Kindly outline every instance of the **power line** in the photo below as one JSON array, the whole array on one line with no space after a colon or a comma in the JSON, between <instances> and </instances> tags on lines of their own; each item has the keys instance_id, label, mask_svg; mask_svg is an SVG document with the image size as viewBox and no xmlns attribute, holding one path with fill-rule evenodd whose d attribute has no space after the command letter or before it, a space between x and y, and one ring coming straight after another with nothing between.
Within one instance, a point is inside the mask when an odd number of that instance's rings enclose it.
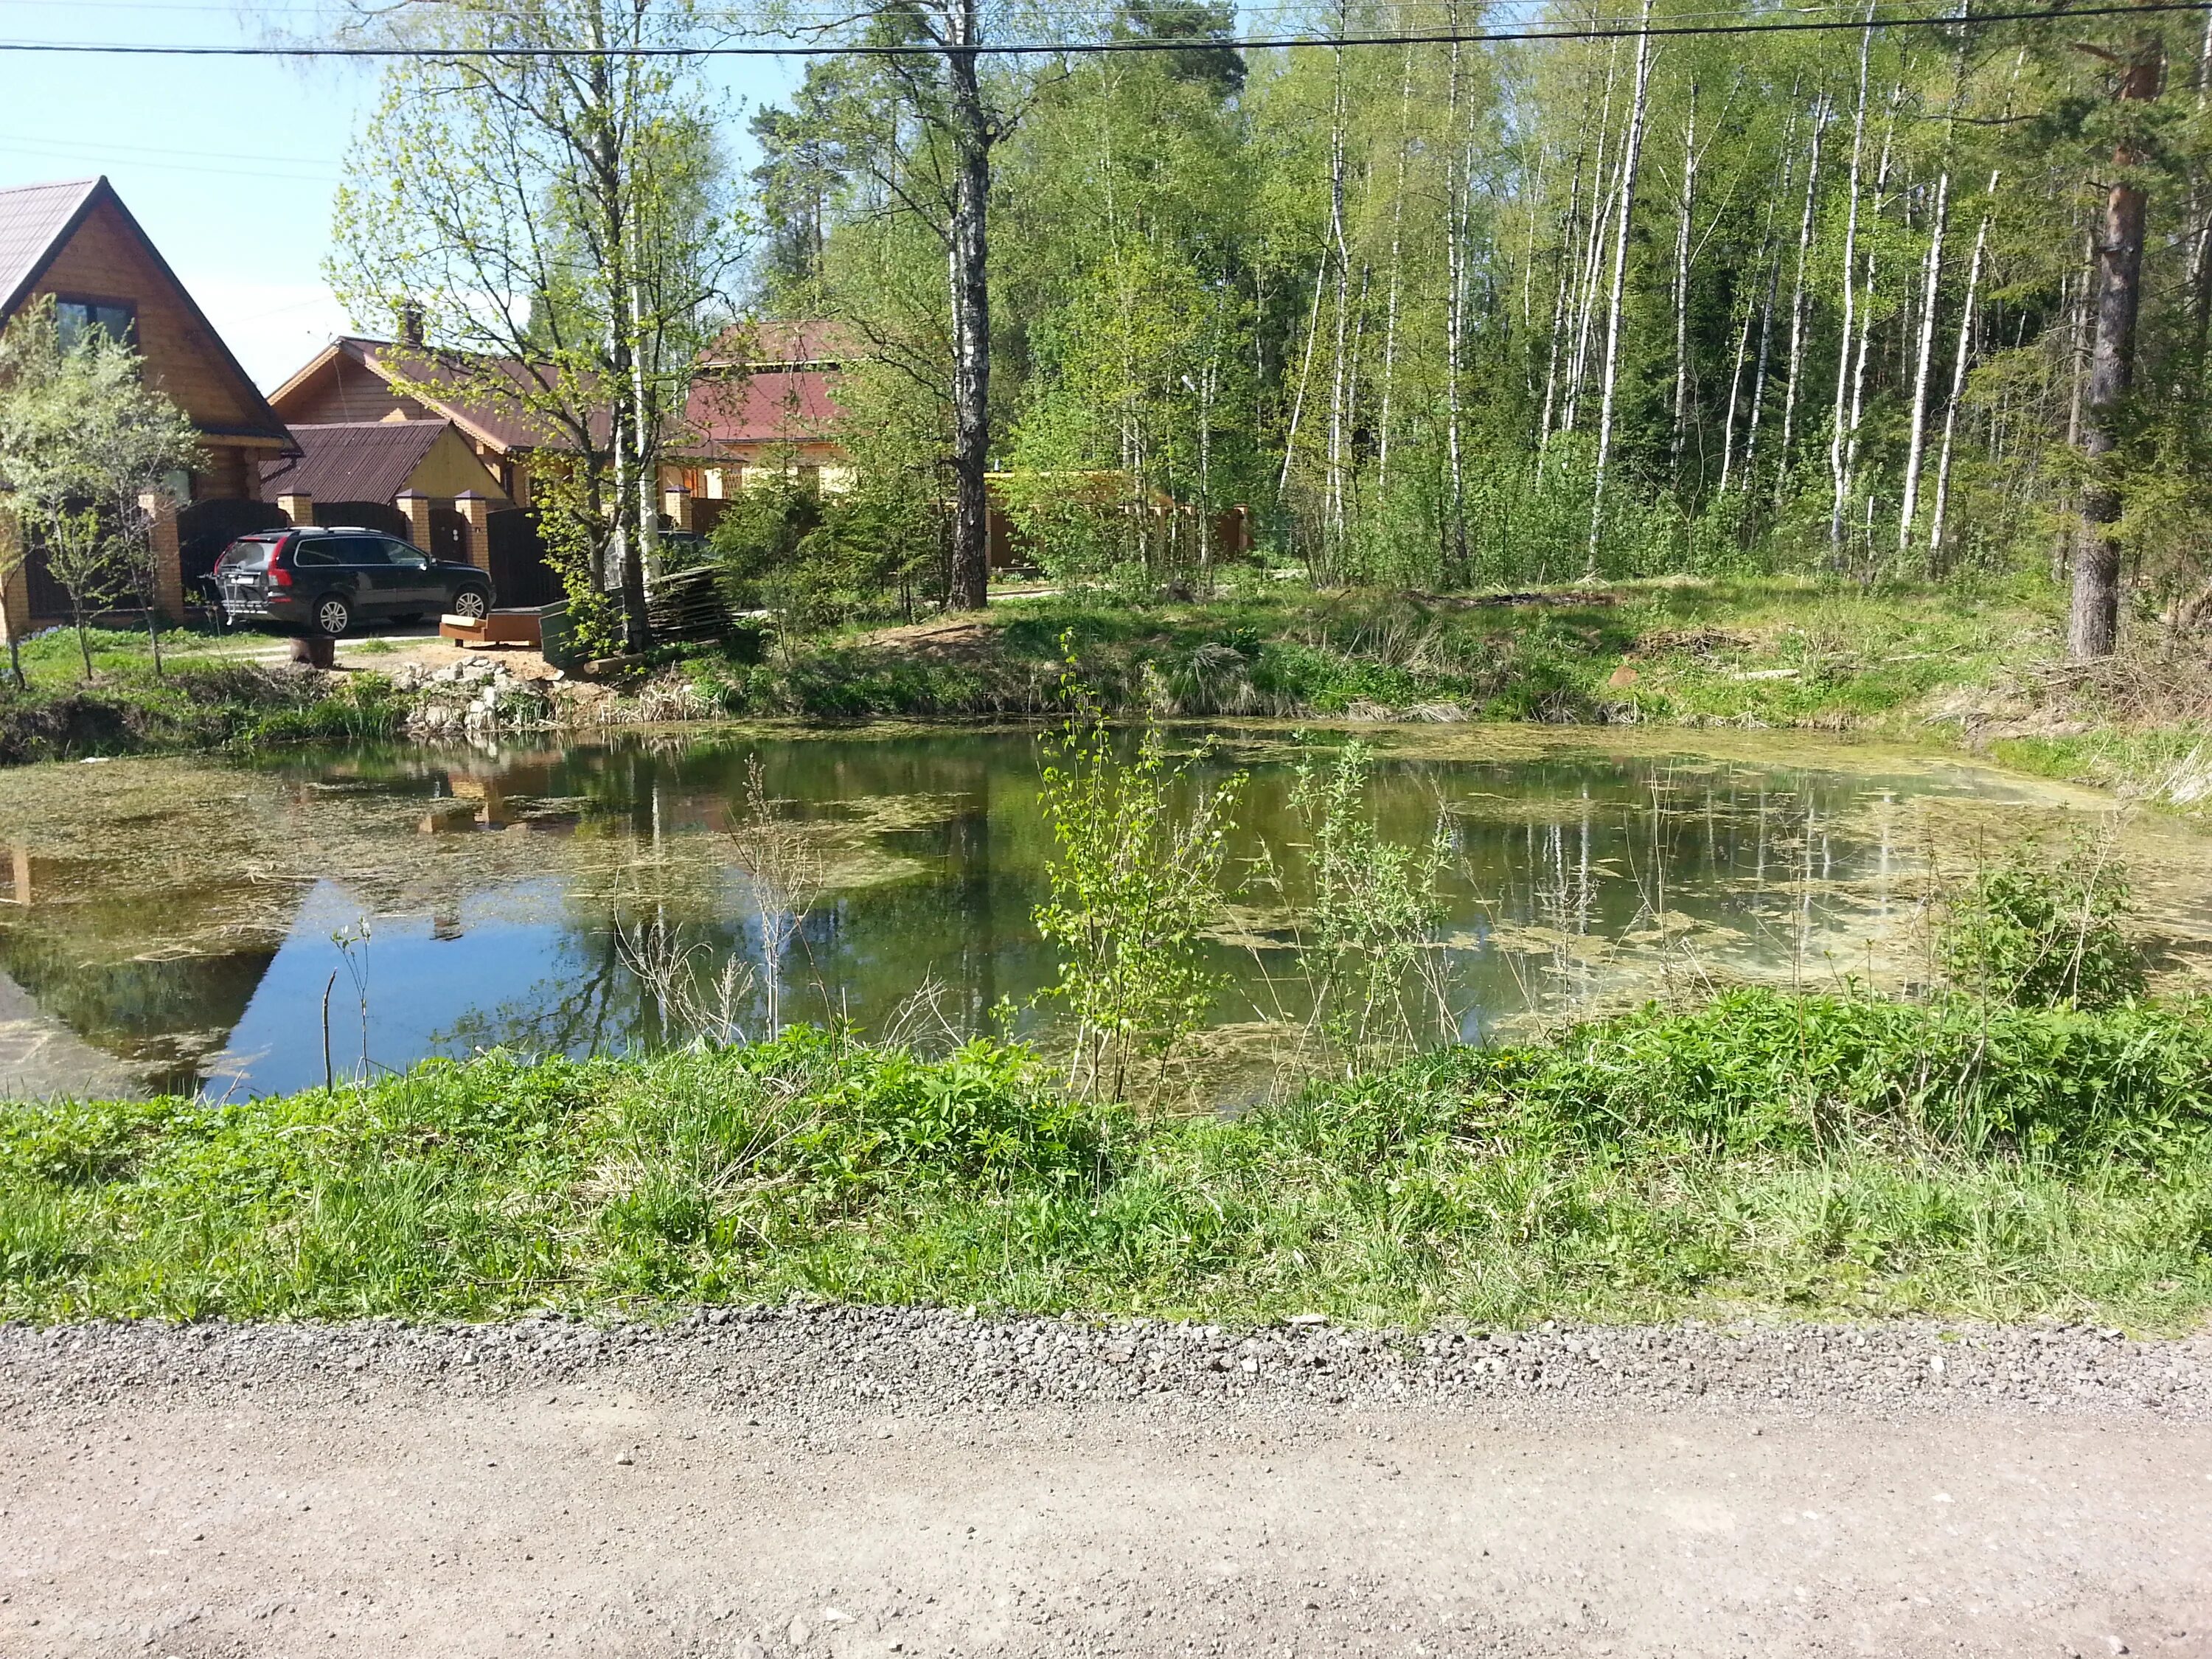
<instances>
[{"instance_id":1,"label":"power line","mask_svg":"<svg viewBox=\"0 0 2212 1659\"><path fill-rule=\"evenodd\" d=\"M1243 38L1127 39L1084 42L1016 42L976 46L975 54L987 57L1075 56L1215 50L1258 51L1280 49L1598 41L1650 38L1733 36L1928 27L1985 27L1997 23L2073 22L2089 19L2212 11L2212 0L2152 0L2152 3L2047 8L2006 12L1812 19L1775 22L1627 25L1583 28ZM543 46L428 47L414 46L299 45L240 46L0 40L0 52L53 55L392 59L500 59L884 57L935 56L950 50L938 43L827 45L805 43L590 47Z\"/></svg>"}]
</instances>

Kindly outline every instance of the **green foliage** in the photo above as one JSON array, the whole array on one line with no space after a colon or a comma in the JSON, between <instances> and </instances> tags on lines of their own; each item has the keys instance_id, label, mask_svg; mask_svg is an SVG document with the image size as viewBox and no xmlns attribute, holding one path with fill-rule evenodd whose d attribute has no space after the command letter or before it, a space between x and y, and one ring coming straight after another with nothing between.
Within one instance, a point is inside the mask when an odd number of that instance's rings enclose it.
<instances>
[{"instance_id":1,"label":"green foliage","mask_svg":"<svg viewBox=\"0 0 2212 1659\"><path fill-rule=\"evenodd\" d=\"M169 752L309 741L351 741L393 736L404 724L408 704L381 676L356 673L331 684L318 677L270 672L252 664L212 662L191 655L162 677L150 674L143 637L92 630L88 636L103 678L94 684L58 684L34 670L27 690L0 689L0 765L100 755ZM54 641L45 638L26 646L26 659L50 655Z\"/></svg>"},{"instance_id":2,"label":"green foliage","mask_svg":"<svg viewBox=\"0 0 2212 1659\"><path fill-rule=\"evenodd\" d=\"M1443 823L1425 847L1399 846L1380 837L1368 799L1372 756L1363 743L1345 744L1327 764L1309 747L1293 770L1290 803L1303 838L1280 854L1268 853L1258 878L1273 890L1290 916L1291 939L1311 1010L1306 1036L1323 1057L1345 1072L1370 1068L1389 1055L1408 1051L1434 1028L1442 1009L1440 989L1423 969L1431 965L1431 935L1443 913L1437 887L1450 842Z\"/></svg>"},{"instance_id":3,"label":"green foliage","mask_svg":"<svg viewBox=\"0 0 2212 1659\"><path fill-rule=\"evenodd\" d=\"M1927 1006L1759 992L1680 1012L1654 1008L1514 1050L1449 1049L1226 1118L1149 1115L1063 1094L1030 1054L981 1042L935 1062L803 1029L755 1048L693 1048L644 1060L529 1062L502 1054L285 1098L0 1104L0 1317L482 1317L549 1305L606 1313L806 1291L853 1298L1250 1320L1316 1309L1372 1322L1662 1317L1708 1310L2121 1318L2186 1326L2212 1306L2212 1021L2200 1006L2081 1011L1951 1001Z\"/></svg>"},{"instance_id":4,"label":"green foliage","mask_svg":"<svg viewBox=\"0 0 2212 1659\"><path fill-rule=\"evenodd\" d=\"M55 301L47 295L9 318L0 337L0 503L43 548L48 570L69 593L85 678L93 677L88 617L99 611L135 600L147 610L154 669L161 670L150 505L173 491L173 476L189 470L200 457L197 430L181 410L149 382L143 359L130 343L96 326L71 340L59 325ZM7 563L20 563L23 550L11 547ZM17 629L7 625L12 651Z\"/></svg>"},{"instance_id":5,"label":"green foliage","mask_svg":"<svg viewBox=\"0 0 2212 1659\"><path fill-rule=\"evenodd\" d=\"M1964 890L1947 898L1940 941L1944 969L1952 981L1981 996L2022 1005L2104 1008L2141 996L2146 986L2142 957L2124 926L2130 912L2127 872L2105 845L2078 837L2064 858L2054 860L2036 846L2022 847L2001 866L1978 872Z\"/></svg>"},{"instance_id":6,"label":"green foliage","mask_svg":"<svg viewBox=\"0 0 2212 1659\"><path fill-rule=\"evenodd\" d=\"M1163 1068L1172 1048L1197 1028L1218 985L1200 962L1201 932L1220 911L1226 815L1243 781L1240 777L1210 793L1198 793L1185 765L1172 765L1158 728L1148 724L1138 733L1134 757L1124 759L1095 702L1070 678L1066 690L1079 708L1048 742L1039 793L1057 850L1048 864L1052 896L1034 913L1039 933L1061 951L1060 976L1047 995L1066 1006L1075 1024L1069 1086L1115 1100L1133 1086L1134 1064L1149 1057Z\"/></svg>"},{"instance_id":7,"label":"green foliage","mask_svg":"<svg viewBox=\"0 0 2212 1659\"><path fill-rule=\"evenodd\" d=\"M775 613L779 637L787 641L836 628L854 618L900 608L908 612L933 556L933 541L907 519L906 505L893 492L878 489L829 494L789 472L750 485L719 519L710 541L734 604L740 609L767 609Z\"/></svg>"}]
</instances>

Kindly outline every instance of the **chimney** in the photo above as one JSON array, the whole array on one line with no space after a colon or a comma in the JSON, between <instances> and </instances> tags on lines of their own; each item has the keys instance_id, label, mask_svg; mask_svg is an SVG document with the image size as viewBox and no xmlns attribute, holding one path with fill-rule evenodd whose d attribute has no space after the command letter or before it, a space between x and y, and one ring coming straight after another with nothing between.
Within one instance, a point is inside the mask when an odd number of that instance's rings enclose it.
<instances>
[{"instance_id":1,"label":"chimney","mask_svg":"<svg viewBox=\"0 0 2212 1659\"><path fill-rule=\"evenodd\" d=\"M419 304L409 300L402 303L398 308L398 317L400 343L409 346L419 348L424 344L424 322L422 310Z\"/></svg>"}]
</instances>

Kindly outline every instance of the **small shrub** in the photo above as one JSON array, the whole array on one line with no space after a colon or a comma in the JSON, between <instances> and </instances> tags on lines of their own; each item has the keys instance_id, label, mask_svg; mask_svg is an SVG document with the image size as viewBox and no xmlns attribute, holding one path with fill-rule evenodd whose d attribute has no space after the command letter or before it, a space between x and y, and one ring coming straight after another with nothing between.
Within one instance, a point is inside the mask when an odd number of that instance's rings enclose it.
<instances>
[{"instance_id":1,"label":"small shrub","mask_svg":"<svg viewBox=\"0 0 2212 1659\"><path fill-rule=\"evenodd\" d=\"M2125 929L2130 896L2125 870L2094 842L2076 840L2067 860L2053 865L2031 847L2021 848L2002 866L1978 873L1963 892L1949 897L1942 906L1939 945L1943 969L1951 981L1975 994L2027 1006L2109 1007L2142 995L2145 983L2142 955Z\"/></svg>"}]
</instances>

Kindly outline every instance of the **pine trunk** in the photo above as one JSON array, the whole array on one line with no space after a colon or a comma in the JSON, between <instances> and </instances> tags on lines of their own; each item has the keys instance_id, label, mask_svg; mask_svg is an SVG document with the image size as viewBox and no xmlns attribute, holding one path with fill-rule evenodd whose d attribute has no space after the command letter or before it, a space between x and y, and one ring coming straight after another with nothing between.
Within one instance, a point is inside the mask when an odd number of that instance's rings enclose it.
<instances>
[{"instance_id":1,"label":"pine trunk","mask_svg":"<svg viewBox=\"0 0 2212 1659\"><path fill-rule=\"evenodd\" d=\"M2081 541L2075 562L2069 643L2076 660L2108 657L2117 645L2122 552L2115 529L2124 503L2112 460L2119 412L2132 384L2148 196L2137 178L2143 158L2124 144L2113 155L2117 179L2108 191L2097 263L2096 328L2081 446L2089 482L2083 493ZM2144 35L2136 40L2118 96L2124 102L2156 100L2163 80L2163 53L2157 37Z\"/></svg>"}]
</instances>

